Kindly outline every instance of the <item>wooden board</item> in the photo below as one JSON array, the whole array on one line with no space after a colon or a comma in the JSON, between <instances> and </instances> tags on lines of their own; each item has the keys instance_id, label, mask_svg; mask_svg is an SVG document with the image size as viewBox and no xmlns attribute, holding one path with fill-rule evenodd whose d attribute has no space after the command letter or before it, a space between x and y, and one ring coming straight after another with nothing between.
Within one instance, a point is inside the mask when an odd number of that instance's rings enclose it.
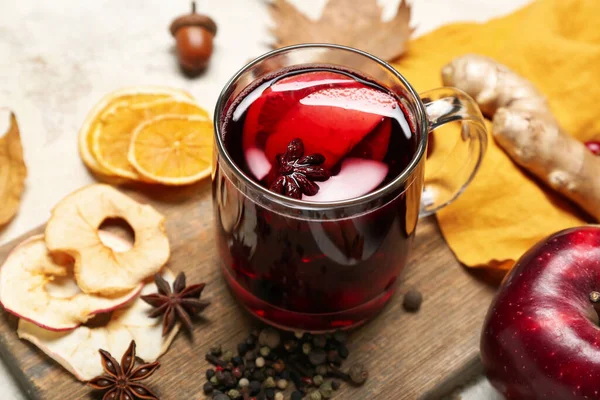
<instances>
[{"instance_id":1,"label":"wooden board","mask_svg":"<svg viewBox=\"0 0 600 400\"><path fill-rule=\"evenodd\" d=\"M358 329L351 335L349 346L351 353L347 365L359 360L368 366L372 376L362 388L354 388L344 385L333 398L366 400L375 399L432 399L441 397L446 378L471 367L477 358L480 327L496 286L460 266L446 245L433 218L420 221L411 260L400 283L399 293L376 319ZM203 399L202 387L207 366L203 356L211 345L219 343L232 350L257 322L238 306L228 290L220 273L212 226L213 216L209 182L185 189L125 190L134 197L151 203L167 216L167 230L172 244L172 255L169 265L175 271L184 270L188 275L188 282L206 281L208 285L203 295L213 303L204 313L206 321L196 324L193 340L181 333L168 353L161 358L162 368L148 383L159 392L162 399ZM31 399L58 400L93 399L88 389L32 345L17 338L15 318L3 312L0 321L0 353ZM402 294L409 287L418 288L424 295L424 302L420 313L410 315L402 310ZM30 233L0 248L0 261L4 260L9 251ZM42 232L41 226L33 232Z\"/></svg>"}]
</instances>

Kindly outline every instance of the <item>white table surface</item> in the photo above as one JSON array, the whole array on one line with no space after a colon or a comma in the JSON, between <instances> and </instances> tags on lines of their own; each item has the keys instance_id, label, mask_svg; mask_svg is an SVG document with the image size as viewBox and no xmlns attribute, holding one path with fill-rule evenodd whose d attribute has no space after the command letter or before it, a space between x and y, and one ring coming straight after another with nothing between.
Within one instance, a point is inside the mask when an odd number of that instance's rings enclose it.
<instances>
[{"instance_id":1,"label":"white table surface","mask_svg":"<svg viewBox=\"0 0 600 400\"><path fill-rule=\"evenodd\" d=\"M0 107L10 107L16 114L19 122L29 174L19 215L0 233L0 245L45 222L54 204L70 192L94 181L81 162L77 150L77 132L88 111L105 93L123 86L142 84L165 85L184 88L191 92L202 106L212 111L219 93L225 83L247 60L268 50L270 22L264 0L198 0L198 10L212 16L218 24L219 32L215 39L215 48L210 69L201 77L190 81L179 72L173 52L173 40L167 30L172 18L189 10L189 0L96 0L92 1L70 0L41 1L27 0L0 0ZM469 20L481 21L507 13L529 2L524 0L413 0L413 22L418 36L450 21ZM0 399L24 399L6 367L0 363ZM463 399L491 400L497 398L483 379L464 393ZM318 18L325 0L292 0L297 6L311 17ZM389 18L400 0L379 0L384 7L384 17ZM7 113L0 112L0 133L7 125Z\"/></svg>"}]
</instances>

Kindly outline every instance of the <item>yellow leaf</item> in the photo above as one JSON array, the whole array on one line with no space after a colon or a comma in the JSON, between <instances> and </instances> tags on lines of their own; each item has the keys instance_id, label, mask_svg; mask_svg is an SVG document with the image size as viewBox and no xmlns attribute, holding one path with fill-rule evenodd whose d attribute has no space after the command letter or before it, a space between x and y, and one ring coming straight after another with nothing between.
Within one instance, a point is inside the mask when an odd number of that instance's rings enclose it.
<instances>
[{"instance_id":1,"label":"yellow leaf","mask_svg":"<svg viewBox=\"0 0 600 400\"><path fill-rule=\"evenodd\" d=\"M3 137L0 137L0 226L9 222L15 215L19 207L21 197L24 187L24 182L27 175L27 169L24 162L23 153L19 130L15 115L11 112L10 123L10 127Z\"/></svg>"}]
</instances>

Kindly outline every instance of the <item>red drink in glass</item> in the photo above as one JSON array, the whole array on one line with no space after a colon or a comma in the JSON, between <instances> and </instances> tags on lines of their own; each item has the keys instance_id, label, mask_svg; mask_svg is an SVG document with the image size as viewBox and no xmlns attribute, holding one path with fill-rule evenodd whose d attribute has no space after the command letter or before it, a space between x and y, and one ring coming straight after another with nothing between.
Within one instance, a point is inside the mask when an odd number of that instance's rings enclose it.
<instances>
[{"instance_id":1,"label":"red drink in glass","mask_svg":"<svg viewBox=\"0 0 600 400\"><path fill-rule=\"evenodd\" d=\"M285 58L297 51L329 50L344 56L357 51L335 46L317 45L279 51L284 65L270 65L266 72L258 69L269 57L242 70L226 87L217 106L216 123L217 146L213 190L216 220L216 236L224 275L234 294L251 313L269 323L280 327L314 331L325 331L356 326L375 316L388 301L396 288L396 282L405 265L419 214L428 128L423 105L412 89L378 62L368 74L340 63L307 63L298 65ZM380 73L383 81L372 77Z\"/></svg>"}]
</instances>

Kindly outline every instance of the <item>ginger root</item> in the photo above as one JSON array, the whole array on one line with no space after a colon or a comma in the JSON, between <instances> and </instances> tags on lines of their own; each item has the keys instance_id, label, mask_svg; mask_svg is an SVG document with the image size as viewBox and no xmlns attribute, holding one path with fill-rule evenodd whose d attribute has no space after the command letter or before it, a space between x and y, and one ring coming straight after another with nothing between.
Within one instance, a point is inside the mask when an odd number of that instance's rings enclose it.
<instances>
[{"instance_id":1,"label":"ginger root","mask_svg":"<svg viewBox=\"0 0 600 400\"><path fill-rule=\"evenodd\" d=\"M469 54L455 59L442 69L442 78L445 85L453 86L466 92L476 100L484 114L493 120L493 135L496 141L513 160L555 190L572 200L598 221L600 221L600 157L595 156L580 142L561 129L553 115L545 98L532 83L493 59L473 54Z\"/></svg>"}]
</instances>

